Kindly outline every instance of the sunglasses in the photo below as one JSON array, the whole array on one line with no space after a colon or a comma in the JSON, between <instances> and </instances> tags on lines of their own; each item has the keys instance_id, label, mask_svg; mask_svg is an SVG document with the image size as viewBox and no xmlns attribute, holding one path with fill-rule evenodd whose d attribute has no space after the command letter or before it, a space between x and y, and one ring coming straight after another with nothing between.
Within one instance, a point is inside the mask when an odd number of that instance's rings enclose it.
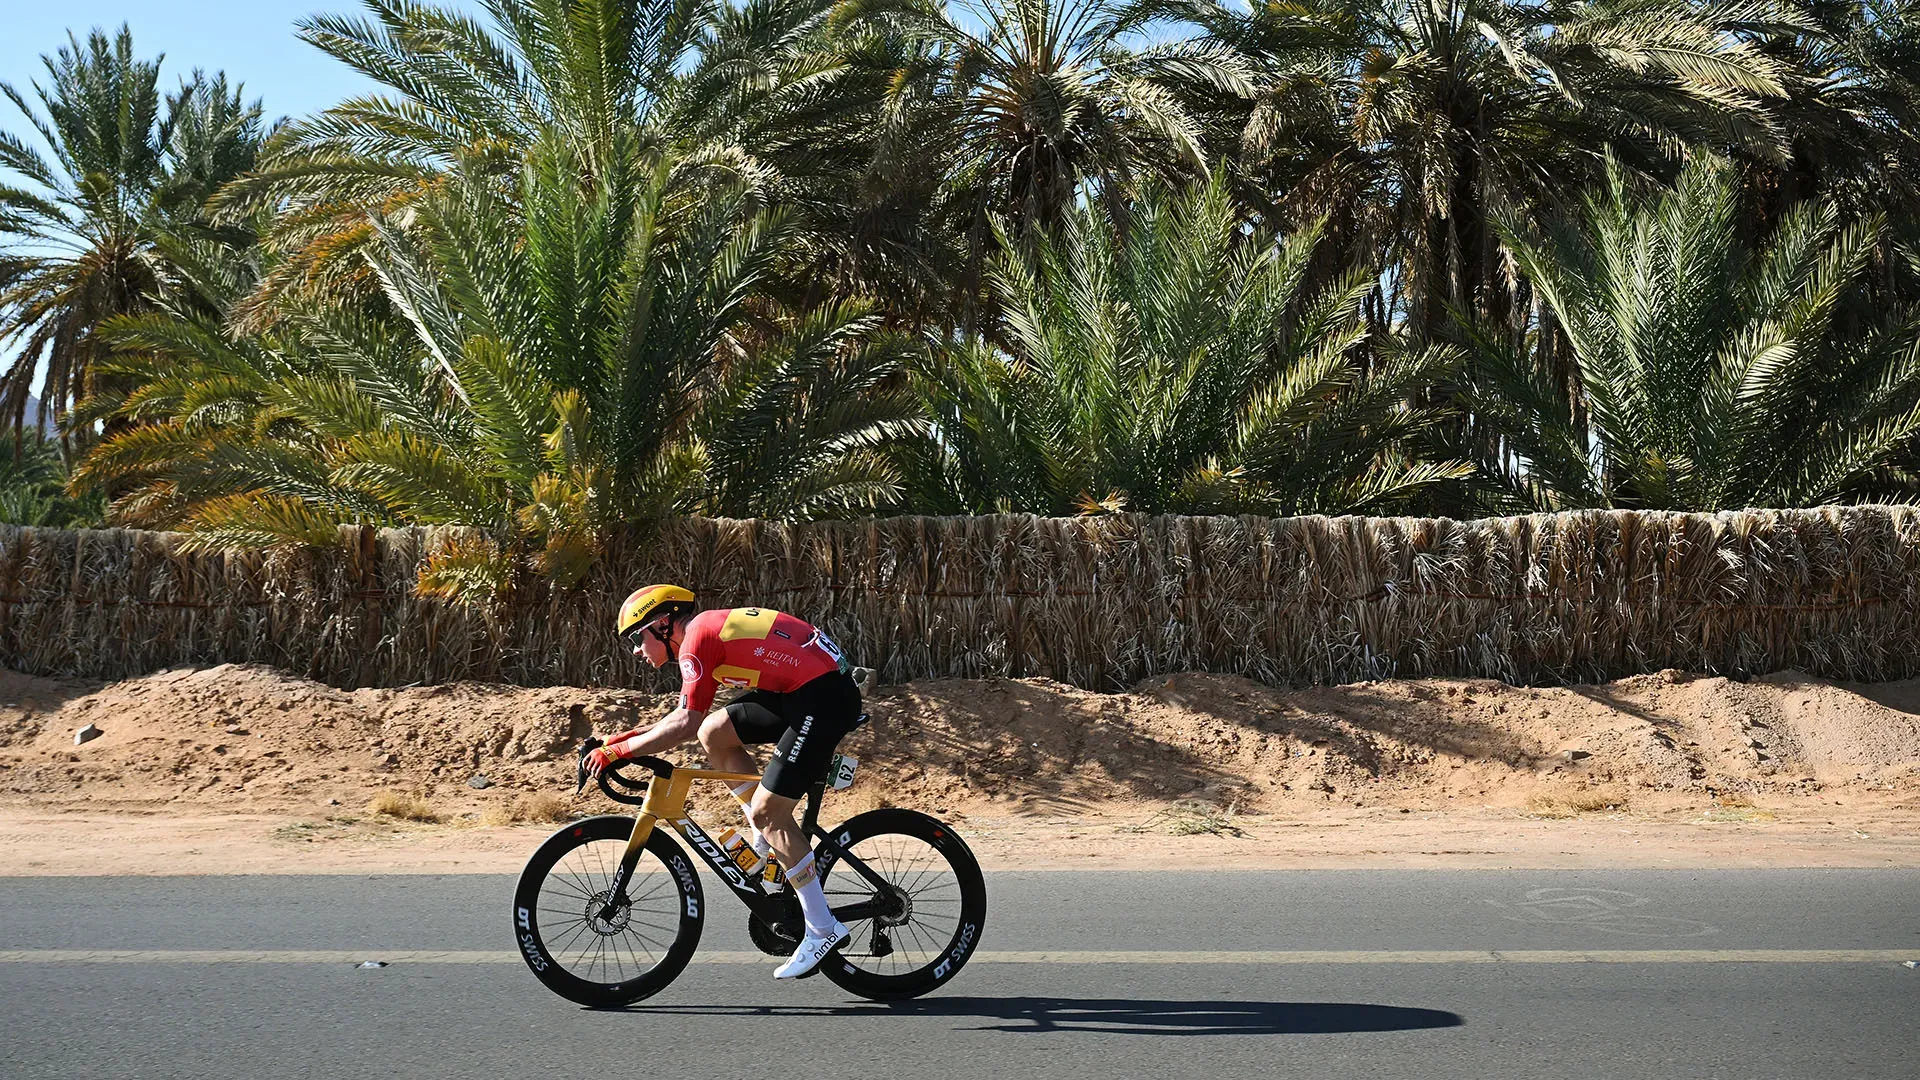
<instances>
[{"instance_id":1,"label":"sunglasses","mask_svg":"<svg viewBox=\"0 0 1920 1080\"><path fill-rule=\"evenodd\" d=\"M650 634L670 649L671 627L671 619L657 619L650 623L632 627L621 636L637 655L642 651L643 640L642 635Z\"/></svg>"}]
</instances>

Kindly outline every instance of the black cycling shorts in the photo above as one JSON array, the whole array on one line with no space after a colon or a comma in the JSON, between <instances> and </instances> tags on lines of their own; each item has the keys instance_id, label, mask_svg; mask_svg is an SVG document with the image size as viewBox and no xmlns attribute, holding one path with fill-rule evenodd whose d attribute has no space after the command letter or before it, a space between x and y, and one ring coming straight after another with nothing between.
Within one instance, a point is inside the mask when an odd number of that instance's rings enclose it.
<instances>
[{"instance_id":1,"label":"black cycling shorts","mask_svg":"<svg viewBox=\"0 0 1920 1080\"><path fill-rule=\"evenodd\" d=\"M824 777L837 743L855 727L863 705L858 686L847 673L836 671L823 674L790 692L780 693L759 689L747 690L725 708L736 734L743 744L779 743L760 784L776 795L797 799L803 797L810 786Z\"/></svg>"}]
</instances>

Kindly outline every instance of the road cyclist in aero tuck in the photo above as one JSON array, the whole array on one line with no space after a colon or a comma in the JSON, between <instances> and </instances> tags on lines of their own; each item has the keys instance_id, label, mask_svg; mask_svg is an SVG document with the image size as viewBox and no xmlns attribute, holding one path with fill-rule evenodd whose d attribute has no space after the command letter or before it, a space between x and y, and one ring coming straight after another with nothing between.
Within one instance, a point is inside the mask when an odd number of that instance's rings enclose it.
<instances>
[{"instance_id":1,"label":"road cyclist in aero tuck","mask_svg":"<svg viewBox=\"0 0 1920 1080\"><path fill-rule=\"evenodd\" d=\"M691 962L711 910L696 865L703 862L748 913L748 936L759 951L782 960L776 976L788 979L820 974L850 993L876 1000L902 1000L926 994L953 979L979 946L986 916L986 887L977 859L948 824L908 807L881 806L824 828L819 819L825 793L852 785L856 761L834 751L842 736L866 722L859 693L834 643L806 622L778 612L746 607L695 613L694 593L676 585L655 585L635 592L621 607L616 630L656 668L677 659L683 681L678 706L660 723L603 740L589 736L581 746L573 786L577 794L592 778L604 796L637 812L574 818L533 851L514 889L514 939L530 971L554 993L590 1008L621 1008L665 990ZM709 836L687 807L693 784L727 784L747 810L750 836ZM715 768L677 766L656 754L698 736ZM765 774L754 768L746 743L777 743ZM709 711L721 685L746 691L723 710Z\"/></svg>"},{"instance_id":2,"label":"road cyclist in aero tuck","mask_svg":"<svg viewBox=\"0 0 1920 1080\"><path fill-rule=\"evenodd\" d=\"M843 736L866 722L859 693L833 641L799 618L749 606L696 613L694 593L676 585L656 585L636 591L621 607L616 630L656 668L676 659L683 679L678 707L651 728L583 741L573 782L576 793L592 778L604 796L637 812L575 818L552 834L531 854L513 896L514 938L529 969L550 991L589 1008L622 1008L665 990L691 962L711 910L696 866L703 861L733 898L747 908L749 938L761 952L782 959L776 975L786 980L820 974L847 992L880 1001L916 998L950 982L979 947L988 905L984 877L967 843L944 822L906 807L881 806L823 828L819 818L825 793L851 786L857 762L833 750ZM693 784L726 783L746 808L751 835L710 837L687 806ZM680 767L656 754L698 736L715 768ZM766 772L754 768L746 743L777 743ZM745 691L726 708L709 712L721 685Z\"/></svg>"},{"instance_id":3,"label":"road cyclist in aero tuck","mask_svg":"<svg viewBox=\"0 0 1920 1080\"><path fill-rule=\"evenodd\" d=\"M617 762L656 754L698 737L714 769L735 773L756 772L746 744L777 744L761 780L732 788L745 810L750 835L742 837L729 830L718 839L723 851L752 879L764 874L770 885L777 884L778 870L768 862L774 855L805 916L805 935L788 961L775 970L776 979L807 976L830 954L848 944L850 929L836 918L823 891L808 838L795 818L795 808L811 786L824 778L839 741L862 720L860 690L844 657L827 635L798 617L762 608L744 607L697 612L693 591L665 583L635 590L620 607L615 632L656 669L676 659L682 677L677 709L651 727L615 734L585 756L582 767L590 778ZM731 704L710 713L716 691L723 687L745 690Z\"/></svg>"}]
</instances>

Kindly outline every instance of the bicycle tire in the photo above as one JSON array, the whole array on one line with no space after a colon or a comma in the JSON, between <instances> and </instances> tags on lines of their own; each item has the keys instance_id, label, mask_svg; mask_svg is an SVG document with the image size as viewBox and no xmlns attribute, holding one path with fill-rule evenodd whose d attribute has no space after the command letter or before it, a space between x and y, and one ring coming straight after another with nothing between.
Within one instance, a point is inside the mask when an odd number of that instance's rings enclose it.
<instances>
[{"instance_id":1,"label":"bicycle tire","mask_svg":"<svg viewBox=\"0 0 1920 1080\"><path fill-rule=\"evenodd\" d=\"M671 983L686 967L699 943L705 908L698 873L684 850L664 828L654 828L626 892L634 900L618 914L617 926L592 914L604 897L634 824L632 818L612 815L582 819L555 832L532 854L515 888L514 933L519 952L533 974L554 993L591 1009L619 1007L654 995ZM627 933L636 922L666 932L668 913L677 909L670 942L663 944L643 931L633 931L641 941L638 949ZM562 914L579 908L575 929L543 922L542 913ZM603 845L589 862L580 850L602 841L616 841L620 846ZM553 872L571 855L579 865L568 864L557 878ZM562 958L578 945L581 955L568 964ZM677 908L667 908L666 898L673 898ZM627 958L633 959L634 972L627 971ZM604 969L608 979L592 977ZM647 904L639 916L633 908Z\"/></svg>"},{"instance_id":2,"label":"bicycle tire","mask_svg":"<svg viewBox=\"0 0 1920 1080\"><path fill-rule=\"evenodd\" d=\"M900 1000L921 996L951 981L978 947L986 912L986 889L980 866L965 842L944 823L912 810L889 808L859 814L832 831L832 837L890 883L909 893L911 900L904 924L872 918L849 924L853 941L821 963L820 970L841 989L874 1000ZM835 907L875 892L872 885L853 868L839 868L836 853L824 848L815 850L821 883ZM892 953L877 956L870 951L877 926L886 938L910 942L925 961L902 966ZM925 866L906 869L889 864L888 849L897 845L920 845L932 853ZM944 936L912 926L913 911L944 912L950 908L952 929Z\"/></svg>"}]
</instances>

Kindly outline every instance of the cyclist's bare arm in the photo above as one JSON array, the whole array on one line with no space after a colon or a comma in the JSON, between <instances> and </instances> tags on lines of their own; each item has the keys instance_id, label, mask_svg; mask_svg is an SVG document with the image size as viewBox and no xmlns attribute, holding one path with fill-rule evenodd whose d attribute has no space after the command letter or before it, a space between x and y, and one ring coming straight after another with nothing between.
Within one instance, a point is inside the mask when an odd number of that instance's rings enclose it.
<instances>
[{"instance_id":1,"label":"cyclist's bare arm","mask_svg":"<svg viewBox=\"0 0 1920 1080\"><path fill-rule=\"evenodd\" d=\"M635 730L621 733L594 750L584 764L589 775L596 775L611 761L659 753L697 738L702 719L713 702L716 685L704 676L714 660L710 657L702 658L698 646L683 647L678 663L683 678L677 706L668 716L644 731Z\"/></svg>"},{"instance_id":2,"label":"cyclist's bare arm","mask_svg":"<svg viewBox=\"0 0 1920 1080\"><path fill-rule=\"evenodd\" d=\"M639 756L654 754L673 748L696 737L701 719L700 714L683 707L675 709L664 718L645 730L634 729L610 737L604 746L608 759L623 760Z\"/></svg>"}]
</instances>

